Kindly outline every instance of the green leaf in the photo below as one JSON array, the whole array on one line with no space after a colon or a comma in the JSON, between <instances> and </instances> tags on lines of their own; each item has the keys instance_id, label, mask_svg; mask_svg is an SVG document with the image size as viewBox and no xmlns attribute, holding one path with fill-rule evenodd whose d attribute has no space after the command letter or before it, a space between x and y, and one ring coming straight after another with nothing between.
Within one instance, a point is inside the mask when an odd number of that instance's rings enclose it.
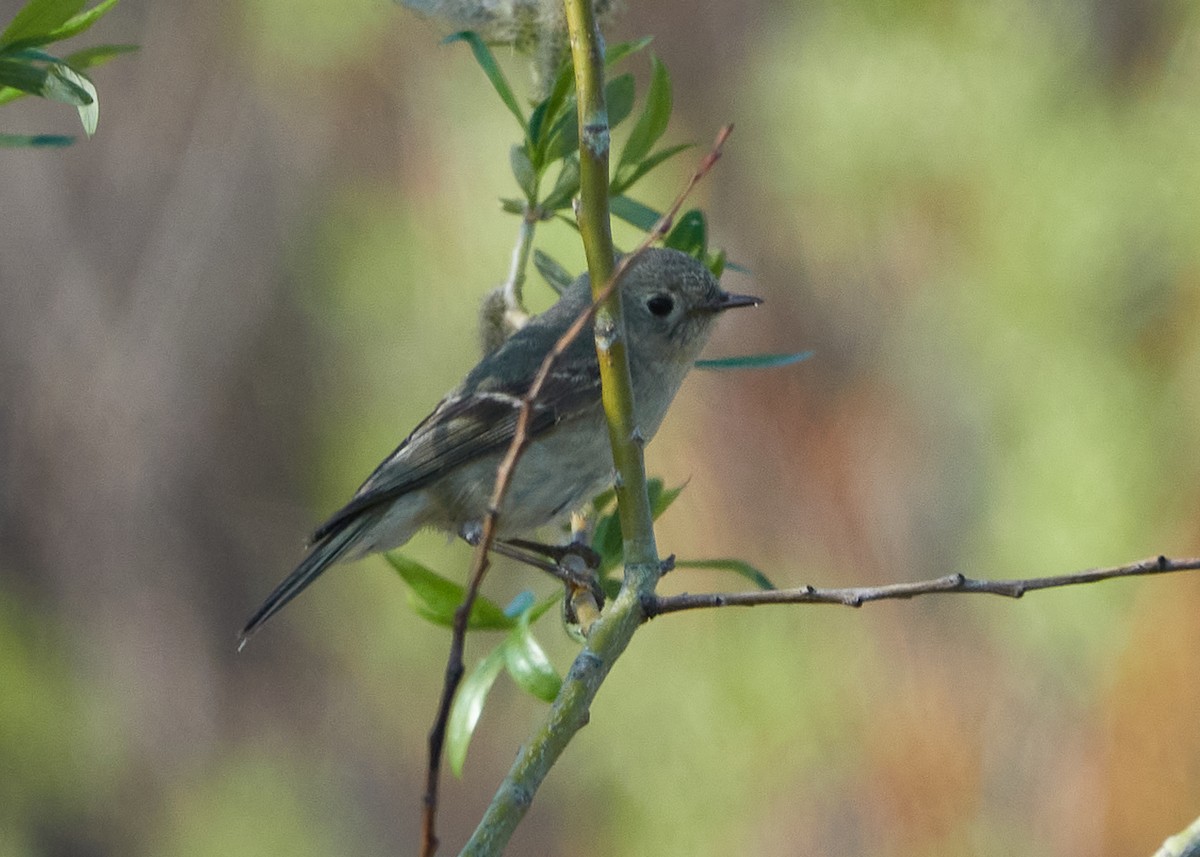
<instances>
[{"instance_id":1,"label":"green leaf","mask_svg":"<svg viewBox=\"0 0 1200 857\"><path fill-rule=\"evenodd\" d=\"M790 365L812 357L813 351L805 351L788 354L764 354L705 360L697 360L694 365L700 369L720 371L730 371L746 369L753 369L772 368Z\"/></svg>"},{"instance_id":2,"label":"green leaf","mask_svg":"<svg viewBox=\"0 0 1200 857\"><path fill-rule=\"evenodd\" d=\"M705 264L709 269L715 278L719 280L728 264L726 252L721 248L714 253L709 255L705 260Z\"/></svg>"},{"instance_id":3,"label":"green leaf","mask_svg":"<svg viewBox=\"0 0 1200 857\"><path fill-rule=\"evenodd\" d=\"M535 249L533 261L536 268L549 285L556 293L560 294L574 281L571 275L562 265L539 249Z\"/></svg>"},{"instance_id":4,"label":"green leaf","mask_svg":"<svg viewBox=\"0 0 1200 857\"><path fill-rule=\"evenodd\" d=\"M95 87L89 79L63 64L51 66L51 78L59 80L65 86L76 92L82 89L89 98L86 102L77 106L82 126L86 136L91 137L95 132L98 121L98 97Z\"/></svg>"},{"instance_id":5,"label":"green leaf","mask_svg":"<svg viewBox=\"0 0 1200 857\"><path fill-rule=\"evenodd\" d=\"M507 639L495 648L475 666L462 682L456 695L447 721L446 748L449 764L455 775L461 777L468 748L488 695L505 664L504 650L508 647Z\"/></svg>"},{"instance_id":6,"label":"green leaf","mask_svg":"<svg viewBox=\"0 0 1200 857\"><path fill-rule=\"evenodd\" d=\"M620 565L623 557L623 543L622 532L618 515L616 510L598 519L592 538L592 547L601 557L600 573L603 574Z\"/></svg>"},{"instance_id":7,"label":"green leaf","mask_svg":"<svg viewBox=\"0 0 1200 857\"><path fill-rule=\"evenodd\" d=\"M66 64L78 70L96 67L102 65L119 56L138 51L140 46L129 44L111 44L87 48L70 54L65 57Z\"/></svg>"},{"instance_id":8,"label":"green leaf","mask_svg":"<svg viewBox=\"0 0 1200 857\"><path fill-rule=\"evenodd\" d=\"M661 218L661 214L653 209L624 195L615 195L610 200L610 208L611 214L645 231L649 232Z\"/></svg>"},{"instance_id":9,"label":"green leaf","mask_svg":"<svg viewBox=\"0 0 1200 857\"><path fill-rule=\"evenodd\" d=\"M506 212L523 216L527 205L526 201L512 198L500 198L501 209Z\"/></svg>"},{"instance_id":10,"label":"green leaf","mask_svg":"<svg viewBox=\"0 0 1200 857\"><path fill-rule=\"evenodd\" d=\"M598 515L604 511L606 507L615 501L615 489L610 487L594 498L592 502L594 512Z\"/></svg>"},{"instance_id":11,"label":"green leaf","mask_svg":"<svg viewBox=\"0 0 1200 857\"><path fill-rule=\"evenodd\" d=\"M686 487L686 483L675 488L665 489L662 479L653 478L647 481L648 498L650 502L653 520L657 520L674 502Z\"/></svg>"},{"instance_id":12,"label":"green leaf","mask_svg":"<svg viewBox=\"0 0 1200 857\"><path fill-rule=\"evenodd\" d=\"M41 95L49 77L49 72L47 68L28 61L18 60L0 59L0 83L6 87L30 94Z\"/></svg>"},{"instance_id":13,"label":"green leaf","mask_svg":"<svg viewBox=\"0 0 1200 857\"><path fill-rule=\"evenodd\" d=\"M62 62L76 70L99 66L120 55L138 50L137 45L106 45L85 49L68 55ZM11 86L0 86L0 105L10 102L30 94L40 94L40 92L31 93ZM39 76L44 77L49 72L27 63L20 63L24 67L37 69Z\"/></svg>"},{"instance_id":14,"label":"green leaf","mask_svg":"<svg viewBox=\"0 0 1200 857\"><path fill-rule=\"evenodd\" d=\"M594 530L591 546L601 557L600 573L605 573L620 565L623 558L623 536L618 512L615 508L612 512L599 517ZM685 486L665 490L663 480L656 478L647 479L647 493L653 517L656 521L675 501ZM613 497L601 495L598 499L597 511L604 508Z\"/></svg>"},{"instance_id":15,"label":"green leaf","mask_svg":"<svg viewBox=\"0 0 1200 857\"><path fill-rule=\"evenodd\" d=\"M510 163L513 173L518 185L532 205L536 200L538 187L538 177L530 160L526 146L522 144L511 146L510 153Z\"/></svg>"},{"instance_id":16,"label":"green leaf","mask_svg":"<svg viewBox=\"0 0 1200 857\"><path fill-rule=\"evenodd\" d=\"M569 98L561 115L554 122L546 138L542 163L546 165L563 158L578 149L578 128L577 105L575 97Z\"/></svg>"},{"instance_id":17,"label":"green leaf","mask_svg":"<svg viewBox=\"0 0 1200 857\"><path fill-rule=\"evenodd\" d=\"M529 694L545 702L552 702L557 695L561 686L562 679L552 665L530 630L528 618L525 618L510 634L503 648L506 668L517 684Z\"/></svg>"},{"instance_id":18,"label":"green leaf","mask_svg":"<svg viewBox=\"0 0 1200 857\"><path fill-rule=\"evenodd\" d=\"M410 587L410 602L418 614L436 624L452 627L455 613L465 596L464 587L436 573L410 558L394 553L386 553L385 558ZM505 615L500 607L482 595L477 595L468 624L469 630L507 630L515 627L517 621Z\"/></svg>"},{"instance_id":19,"label":"green leaf","mask_svg":"<svg viewBox=\"0 0 1200 857\"><path fill-rule=\"evenodd\" d=\"M524 115L516 98L493 54L478 34L471 31L462 31L443 38L443 44L464 40L470 47L477 62L481 67L501 99L520 124L524 133L528 133Z\"/></svg>"},{"instance_id":20,"label":"green leaf","mask_svg":"<svg viewBox=\"0 0 1200 857\"><path fill-rule=\"evenodd\" d=\"M645 37L638 40L620 43L607 48L605 58L606 65L612 65L619 61L625 57L641 51L653 42L653 37Z\"/></svg>"},{"instance_id":21,"label":"green leaf","mask_svg":"<svg viewBox=\"0 0 1200 857\"><path fill-rule=\"evenodd\" d=\"M746 579L762 590L775 590L775 586L763 573L748 563L738 559L706 559L702 560L675 560L675 568L705 568L732 572Z\"/></svg>"},{"instance_id":22,"label":"green leaf","mask_svg":"<svg viewBox=\"0 0 1200 857\"><path fill-rule=\"evenodd\" d=\"M553 128L554 124L559 120L567 98L574 89L574 76L571 62L569 58L561 67L549 95L535 107L529 123L530 138L544 155L543 132L548 128Z\"/></svg>"},{"instance_id":23,"label":"green leaf","mask_svg":"<svg viewBox=\"0 0 1200 857\"><path fill-rule=\"evenodd\" d=\"M578 109L576 97L572 96L566 100L562 113L554 123L545 141L543 164L547 165L577 150L579 146L578 129ZM605 89L605 99L610 129L629 115L635 98L635 83L632 74L624 74L607 82Z\"/></svg>"},{"instance_id":24,"label":"green leaf","mask_svg":"<svg viewBox=\"0 0 1200 857\"><path fill-rule=\"evenodd\" d=\"M0 148L37 147L61 147L71 145L74 141L74 137L59 135L18 135L0 134Z\"/></svg>"},{"instance_id":25,"label":"green leaf","mask_svg":"<svg viewBox=\"0 0 1200 857\"><path fill-rule=\"evenodd\" d=\"M644 159L631 170L626 171L624 176L619 168L611 186L611 193L616 194L623 193L653 169L670 158L679 153L693 147L694 144L686 143L668 147L657 152Z\"/></svg>"},{"instance_id":26,"label":"green leaf","mask_svg":"<svg viewBox=\"0 0 1200 857\"><path fill-rule=\"evenodd\" d=\"M707 248L707 226L704 214L699 209L691 209L680 216L678 220L664 239L664 246L680 250L700 260L704 258Z\"/></svg>"},{"instance_id":27,"label":"green leaf","mask_svg":"<svg viewBox=\"0 0 1200 857\"><path fill-rule=\"evenodd\" d=\"M636 95L636 89L633 75L627 73L612 79L605 86L605 101L610 131L618 126L631 113Z\"/></svg>"},{"instance_id":28,"label":"green leaf","mask_svg":"<svg viewBox=\"0 0 1200 857\"><path fill-rule=\"evenodd\" d=\"M548 211L554 211L571 206L574 196L578 193L580 185L579 156L574 152L566 155L562 160L562 167L552 190L540 204L542 208Z\"/></svg>"},{"instance_id":29,"label":"green leaf","mask_svg":"<svg viewBox=\"0 0 1200 857\"><path fill-rule=\"evenodd\" d=\"M103 0L97 6L74 15L63 24L47 34L47 43L64 40L86 31L117 4L118 0Z\"/></svg>"},{"instance_id":30,"label":"green leaf","mask_svg":"<svg viewBox=\"0 0 1200 857\"><path fill-rule=\"evenodd\" d=\"M672 99L670 79L665 66L656 57L652 57L652 74L644 107L621 153L618 163L618 170L641 162L650 152L654 145L667 129L672 109Z\"/></svg>"},{"instance_id":31,"label":"green leaf","mask_svg":"<svg viewBox=\"0 0 1200 857\"><path fill-rule=\"evenodd\" d=\"M17 43L40 39L63 25L82 9L85 0L30 0L16 15L5 30L0 35L0 48L5 48Z\"/></svg>"}]
</instances>

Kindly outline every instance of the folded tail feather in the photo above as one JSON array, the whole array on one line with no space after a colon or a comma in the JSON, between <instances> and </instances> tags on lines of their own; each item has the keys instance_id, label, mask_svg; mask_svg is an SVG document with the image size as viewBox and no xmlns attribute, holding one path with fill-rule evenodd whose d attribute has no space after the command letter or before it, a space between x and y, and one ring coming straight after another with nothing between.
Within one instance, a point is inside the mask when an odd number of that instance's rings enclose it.
<instances>
[{"instance_id":1,"label":"folded tail feather","mask_svg":"<svg viewBox=\"0 0 1200 857\"><path fill-rule=\"evenodd\" d=\"M300 593L329 567L340 559L354 543L356 537L366 524L360 520L345 522L340 529L328 533L310 548L309 553L301 562L271 593L251 617L239 635L238 650L242 648L250 637L269 619Z\"/></svg>"}]
</instances>

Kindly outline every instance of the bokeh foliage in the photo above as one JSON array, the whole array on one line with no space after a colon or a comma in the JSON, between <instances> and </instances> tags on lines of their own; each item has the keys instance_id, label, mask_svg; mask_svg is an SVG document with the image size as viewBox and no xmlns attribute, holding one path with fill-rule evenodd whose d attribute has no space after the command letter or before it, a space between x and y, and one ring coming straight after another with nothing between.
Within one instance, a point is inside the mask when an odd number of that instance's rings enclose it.
<instances>
[{"instance_id":1,"label":"bokeh foliage","mask_svg":"<svg viewBox=\"0 0 1200 857\"><path fill-rule=\"evenodd\" d=\"M962 570L991 577L1060 571L1157 553L1196 553L1200 491L1200 244L1200 20L1192 3L878 2L744 4L735 13L685 4L631 5L613 41L649 32L675 83L673 146L733 120L738 128L703 200L713 238L752 271L769 309L720 332L713 354L814 348L810 362L759 374L695 374L647 456L669 485L691 483L659 526L662 548L697 556L744 555L779 584L868 584ZM1032 596L1014 604L946 599L845 610L798 608L670 617L649 624L602 692L586 729L537 803L512 853L637 854L1146 855L1200 809L1200 739L1196 727L1200 584L1181 576ZM445 633L412 620L403 589L381 560L332 574L239 659L215 660L195 692L217 711L204 741L146 743L139 733L180 713L130 710L104 659L115 640L64 607L66 583L38 588L45 569L14 567L0 556L7 608L0 614L0 767L15 799L0 801L0 853L185 854L208 844L226 854L399 851L412 842L425 735L444 659ZM311 384L321 392L289 414L308 440L289 451L297 489L296 543L475 361L475 300L505 275L514 222L493 201L513 194L507 147L514 127L469 56L395 8L257 1L223 13L220 64L237 69L280 131L263 152L296 167L305 214L285 237L263 230L262 243L283 246L279 299L303 316L311 363L273 384ZM538 707L502 682L495 686L460 781L448 783L447 847L476 818ZM224 652L246 610L293 557L236 568L245 585L208 593L209 560L177 590L192 614L213 599L212 647ZM102 624L149 634L159 614L148 582ZM412 543L414 557L438 570L465 566L464 552L428 537ZM583 268L569 228L547 224L548 252L572 272ZM503 566L490 579L501 605L537 579ZM666 584L682 589L728 586L731 579L680 570ZM650 204L666 204L678 183L669 166L645 185ZM80 578L106 574L100 551L77 557ZM76 458L72 478L105 497L87 461ZM546 657L562 670L572 647L546 638ZM0 529L7 546L60 536ZM244 229L263 228L232 206L225 214ZM257 381L256 407L273 396L270 378ZM498 53L515 86L522 60ZM545 306L554 294L531 284L530 303Z\"/></svg>"}]
</instances>

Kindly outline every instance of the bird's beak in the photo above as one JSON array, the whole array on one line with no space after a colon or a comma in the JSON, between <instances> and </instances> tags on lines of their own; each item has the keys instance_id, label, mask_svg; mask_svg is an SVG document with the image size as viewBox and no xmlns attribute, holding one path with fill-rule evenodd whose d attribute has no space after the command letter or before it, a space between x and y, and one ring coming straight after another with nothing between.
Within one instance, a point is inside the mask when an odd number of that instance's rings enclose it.
<instances>
[{"instance_id":1,"label":"bird's beak","mask_svg":"<svg viewBox=\"0 0 1200 857\"><path fill-rule=\"evenodd\" d=\"M756 296L721 292L715 302L709 306L715 311L723 311L728 309L740 307L755 306L763 303L763 299Z\"/></svg>"}]
</instances>

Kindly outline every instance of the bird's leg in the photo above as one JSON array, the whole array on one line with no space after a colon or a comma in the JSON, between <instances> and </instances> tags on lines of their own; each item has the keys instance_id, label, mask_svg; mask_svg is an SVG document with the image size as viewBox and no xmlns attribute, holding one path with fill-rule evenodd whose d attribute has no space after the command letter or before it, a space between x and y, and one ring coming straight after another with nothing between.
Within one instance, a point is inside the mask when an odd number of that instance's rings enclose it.
<instances>
[{"instance_id":1,"label":"bird's leg","mask_svg":"<svg viewBox=\"0 0 1200 857\"><path fill-rule=\"evenodd\" d=\"M561 565L570 556L578 557L583 563L587 571L593 572L598 569L601 563L601 557L597 552L585 544L573 541L566 545L558 546L522 539L513 538L499 542L519 549L546 557Z\"/></svg>"},{"instance_id":2,"label":"bird's leg","mask_svg":"<svg viewBox=\"0 0 1200 857\"><path fill-rule=\"evenodd\" d=\"M564 617L568 625L578 626L580 632L585 638L594 621L599 618L605 599L597 572L601 563L601 556L587 545L576 542L563 546L554 546L522 539L512 539L498 543L517 551L547 556L555 561L555 574L565 585Z\"/></svg>"}]
</instances>

